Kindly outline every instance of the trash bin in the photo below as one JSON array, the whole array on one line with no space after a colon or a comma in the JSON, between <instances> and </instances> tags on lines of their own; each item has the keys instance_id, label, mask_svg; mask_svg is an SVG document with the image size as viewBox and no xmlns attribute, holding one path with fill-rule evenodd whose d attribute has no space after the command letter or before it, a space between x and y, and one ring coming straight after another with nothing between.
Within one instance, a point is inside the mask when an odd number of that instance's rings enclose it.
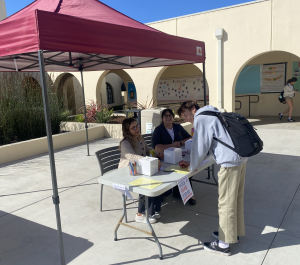
<instances>
[{"instance_id":1,"label":"trash bin","mask_svg":"<svg viewBox=\"0 0 300 265\"><path fill-rule=\"evenodd\" d=\"M153 109L148 109L142 110L141 115L140 113L141 121L141 134L146 134L150 132L148 131L147 133L147 129L146 127L150 128L151 125L149 124L153 124L152 126L153 132L155 128L156 127L161 124L161 115L162 111L166 108L151 108Z\"/></svg>"}]
</instances>

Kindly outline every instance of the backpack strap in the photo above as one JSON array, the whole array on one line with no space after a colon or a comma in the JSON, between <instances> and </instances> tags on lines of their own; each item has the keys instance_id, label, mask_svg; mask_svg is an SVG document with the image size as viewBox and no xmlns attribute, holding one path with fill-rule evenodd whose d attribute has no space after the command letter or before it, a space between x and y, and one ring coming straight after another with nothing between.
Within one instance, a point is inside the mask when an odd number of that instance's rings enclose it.
<instances>
[{"instance_id":1,"label":"backpack strap","mask_svg":"<svg viewBox=\"0 0 300 265\"><path fill-rule=\"evenodd\" d=\"M213 116L217 117L223 126L224 126L226 131L228 131L227 128L229 127L226 121L227 120L224 120L220 113L218 113L210 111L205 111L200 113L196 116L202 115ZM234 151L235 151L235 148L234 148L220 140L215 137L213 137L213 139L230 149Z\"/></svg>"}]
</instances>

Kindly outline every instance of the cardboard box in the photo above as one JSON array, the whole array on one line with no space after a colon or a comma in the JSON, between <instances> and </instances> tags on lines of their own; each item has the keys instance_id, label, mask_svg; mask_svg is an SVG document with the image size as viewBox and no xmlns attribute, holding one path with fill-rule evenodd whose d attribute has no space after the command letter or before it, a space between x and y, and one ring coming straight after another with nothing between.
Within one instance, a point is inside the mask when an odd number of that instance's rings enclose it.
<instances>
[{"instance_id":1,"label":"cardboard box","mask_svg":"<svg viewBox=\"0 0 300 265\"><path fill-rule=\"evenodd\" d=\"M185 142L185 149L187 149L187 153L190 154L191 152L191 151L193 140L191 139Z\"/></svg>"},{"instance_id":2,"label":"cardboard box","mask_svg":"<svg viewBox=\"0 0 300 265\"><path fill-rule=\"evenodd\" d=\"M151 176L158 172L158 158L150 157L146 157L139 159L139 173L144 175Z\"/></svg>"},{"instance_id":3,"label":"cardboard box","mask_svg":"<svg viewBox=\"0 0 300 265\"><path fill-rule=\"evenodd\" d=\"M182 160L182 150L181 148L177 148L171 147L169 148L164 150L164 162L174 164L176 164Z\"/></svg>"}]
</instances>

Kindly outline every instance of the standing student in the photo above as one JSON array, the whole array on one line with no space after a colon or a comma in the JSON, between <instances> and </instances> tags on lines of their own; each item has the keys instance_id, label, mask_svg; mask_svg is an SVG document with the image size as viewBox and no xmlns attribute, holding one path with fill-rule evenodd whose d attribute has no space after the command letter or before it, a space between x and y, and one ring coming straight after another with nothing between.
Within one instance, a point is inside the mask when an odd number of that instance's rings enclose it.
<instances>
[{"instance_id":1,"label":"standing student","mask_svg":"<svg viewBox=\"0 0 300 265\"><path fill-rule=\"evenodd\" d=\"M214 137L234 148L234 146L230 136L217 117L213 116L199 115L202 112L206 111L219 112L218 109L211 106L206 106L200 109L197 103L193 101L187 101L182 104L178 111L178 115L187 121L193 123L195 129L193 139L190 162L182 161L179 163L181 167L189 167L190 172L196 171L200 164L204 159L209 151L213 153L216 163L222 166L218 174L219 188L218 210L219 214L219 230L212 233L212 236L217 239L216 241L203 243L204 249L210 252L216 253L227 256L231 255L230 244L239 243L239 237L245 235L244 216L244 190L246 166L247 158L242 158L235 152L213 139Z\"/></svg>"},{"instance_id":2,"label":"standing student","mask_svg":"<svg viewBox=\"0 0 300 265\"><path fill-rule=\"evenodd\" d=\"M284 114L289 113L289 117L287 121L292 122L296 121L292 119L293 105L293 99L292 99L297 91L298 90L295 90L293 85L297 82L297 78L296 77L292 77L292 78L288 80L286 85L284 88L284 92L283 97L284 97L287 104L288 104L289 108L282 113L279 113L279 119L281 120Z\"/></svg>"},{"instance_id":3,"label":"standing student","mask_svg":"<svg viewBox=\"0 0 300 265\"><path fill-rule=\"evenodd\" d=\"M187 140L191 139L191 135L179 124L174 124L174 112L170 109L164 109L161 116L162 118L162 123L155 128L152 139L152 147L158 152L163 154L165 149L172 147L178 148L184 145ZM178 186L173 187L173 197L179 197L181 196L179 192ZM194 205L197 203L196 199L194 196L189 200L189 204ZM165 194L169 195L169 191Z\"/></svg>"},{"instance_id":4,"label":"standing student","mask_svg":"<svg viewBox=\"0 0 300 265\"><path fill-rule=\"evenodd\" d=\"M119 169L125 167L129 165L130 160L134 160L137 161L141 158L148 156L151 149L140 134L140 126L134 118L126 118L122 123L123 139L120 143L121 157L119 164ZM150 223L155 223L156 219L160 218L161 205L162 199L162 195L155 197L149 197L149 211L148 209ZM143 195L139 195L138 212L136 215L135 220L137 222L146 223L145 208L145 203ZM158 161L159 165L158 165L160 170L161 165L160 161Z\"/></svg>"}]
</instances>

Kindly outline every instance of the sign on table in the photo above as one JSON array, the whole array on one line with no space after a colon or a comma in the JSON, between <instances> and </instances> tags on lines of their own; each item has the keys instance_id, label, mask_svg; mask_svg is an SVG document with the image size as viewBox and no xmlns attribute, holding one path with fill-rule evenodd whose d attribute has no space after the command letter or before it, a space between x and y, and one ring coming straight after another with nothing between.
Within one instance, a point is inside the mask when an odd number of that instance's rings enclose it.
<instances>
[{"instance_id":1,"label":"sign on table","mask_svg":"<svg viewBox=\"0 0 300 265\"><path fill-rule=\"evenodd\" d=\"M135 201L131 195L131 194L125 185L115 184L113 184L113 188L119 191L123 194L128 198L131 199L136 205Z\"/></svg>"},{"instance_id":2,"label":"sign on table","mask_svg":"<svg viewBox=\"0 0 300 265\"><path fill-rule=\"evenodd\" d=\"M189 180L187 176L185 176L177 182L178 186L181 196L182 200L184 204L185 205L188 200L194 195Z\"/></svg>"}]
</instances>

